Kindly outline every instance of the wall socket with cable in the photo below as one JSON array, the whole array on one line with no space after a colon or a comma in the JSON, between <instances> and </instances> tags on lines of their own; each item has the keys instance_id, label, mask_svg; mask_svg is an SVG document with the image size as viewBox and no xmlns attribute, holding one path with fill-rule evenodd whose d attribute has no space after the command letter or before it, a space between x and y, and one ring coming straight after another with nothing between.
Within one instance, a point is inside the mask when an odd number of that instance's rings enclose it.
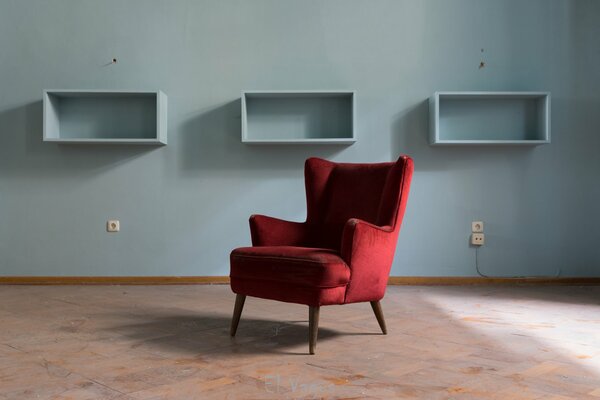
<instances>
[{"instance_id":1,"label":"wall socket with cable","mask_svg":"<svg viewBox=\"0 0 600 400\"><path fill-rule=\"evenodd\" d=\"M483 221L473 221L472 224L471 245L480 246L484 245L485 241L484 229L484 225Z\"/></svg>"}]
</instances>

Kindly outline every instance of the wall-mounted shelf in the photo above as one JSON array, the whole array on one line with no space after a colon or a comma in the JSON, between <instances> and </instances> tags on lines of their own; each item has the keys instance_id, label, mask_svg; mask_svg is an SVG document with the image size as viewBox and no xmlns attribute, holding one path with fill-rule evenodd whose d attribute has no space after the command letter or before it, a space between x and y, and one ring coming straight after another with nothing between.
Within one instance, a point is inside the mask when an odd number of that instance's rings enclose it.
<instances>
[{"instance_id":1,"label":"wall-mounted shelf","mask_svg":"<svg viewBox=\"0 0 600 400\"><path fill-rule=\"evenodd\" d=\"M242 95L242 142L252 144L351 144L356 141L355 134L355 91L244 91Z\"/></svg>"},{"instance_id":2,"label":"wall-mounted shelf","mask_svg":"<svg viewBox=\"0 0 600 400\"><path fill-rule=\"evenodd\" d=\"M536 145L550 143L550 94L546 92L437 92L429 99L430 125L430 145Z\"/></svg>"},{"instance_id":3,"label":"wall-mounted shelf","mask_svg":"<svg viewBox=\"0 0 600 400\"><path fill-rule=\"evenodd\" d=\"M162 91L119 91L97 90L43 90L43 140L47 142L83 144L134 144L163 145L167 144L167 97Z\"/></svg>"}]
</instances>

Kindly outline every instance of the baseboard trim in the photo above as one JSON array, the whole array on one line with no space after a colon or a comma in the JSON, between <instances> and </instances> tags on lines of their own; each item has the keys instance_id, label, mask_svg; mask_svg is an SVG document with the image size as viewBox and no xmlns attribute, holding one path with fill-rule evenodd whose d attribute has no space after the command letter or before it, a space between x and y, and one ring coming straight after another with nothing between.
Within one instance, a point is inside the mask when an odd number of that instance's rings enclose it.
<instances>
[{"instance_id":1,"label":"baseboard trim","mask_svg":"<svg viewBox=\"0 0 600 400\"><path fill-rule=\"evenodd\" d=\"M428 277L396 277L389 277L388 285L413 285L436 286L454 286L477 285L562 285L585 286L593 286L600 285L600 277L551 277L547 278L535 277L520 278L500 277Z\"/></svg>"},{"instance_id":2,"label":"baseboard trim","mask_svg":"<svg viewBox=\"0 0 600 400\"><path fill-rule=\"evenodd\" d=\"M229 277L223 276L88 276L0 276L0 285L187 285L210 284L229 284ZM568 277L546 278L495 278L473 277L407 277L393 276L388 279L388 285L423 286L449 286L482 285L562 285L585 286L600 286L600 277Z\"/></svg>"},{"instance_id":3,"label":"baseboard trim","mask_svg":"<svg viewBox=\"0 0 600 400\"><path fill-rule=\"evenodd\" d=\"M102 285L185 285L208 284L229 284L229 277L225 276L10 276L0 277L0 285Z\"/></svg>"}]
</instances>

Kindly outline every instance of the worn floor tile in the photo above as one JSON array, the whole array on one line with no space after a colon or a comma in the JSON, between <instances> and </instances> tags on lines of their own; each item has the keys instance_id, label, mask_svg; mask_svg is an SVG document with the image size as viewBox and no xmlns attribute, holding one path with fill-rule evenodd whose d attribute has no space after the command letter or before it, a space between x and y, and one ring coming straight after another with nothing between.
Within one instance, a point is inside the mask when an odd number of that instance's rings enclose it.
<instances>
[{"instance_id":1,"label":"worn floor tile","mask_svg":"<svg viewBox=\"0 0 600 400\"><path fill-rule=\"evenodd\" d=\"M368 303L322 308L317 355L307 355L308 311L304 306L248 298L235 339L228 332L234 297L228 286L203 286L0 286L0 400L13 399L278 399L426 399L561 400L600 399L600 287L390 287L382 303L390 334L382 336Z\"/></svg>"}]
</instances>

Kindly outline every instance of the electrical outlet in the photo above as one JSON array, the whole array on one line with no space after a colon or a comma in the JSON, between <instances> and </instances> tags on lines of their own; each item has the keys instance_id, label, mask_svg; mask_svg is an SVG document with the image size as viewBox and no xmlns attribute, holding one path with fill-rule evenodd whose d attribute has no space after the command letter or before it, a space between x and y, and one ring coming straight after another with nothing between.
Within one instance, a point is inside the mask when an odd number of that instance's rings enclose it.
<instances>
[{"instance_id":1,"label":"electrical outlet","mask_svg":"<svg viewBox=\"0 0 600 400\"><path fill-rule=\"evenodd\" d=\"M107 233L108 232L119 232L120 230L120 221L118 220L108 220L106 226Z\"/></svg>"},{"instance_id":2,"label":"electrical outlet","mask_svg":"<svg viewBox=\"0 0 600 400\"><path fill-rule=\"evenodd\" d=\"M471 238L471 244L476 246L480 246L484 245L485 241L485 235L482 233L472 233Z\"/></svg>"},{"instance_id":3,"label":"electrical outlet","mask_svg":"<svg viewBox=\"0 0 600 400\"><path fill-rule=\"evenodd\" d=\"M472 232L475 233L482 233L484 230L484 225L483 221L473 221L472 224Z\"/></svg>"}]
</instances>

